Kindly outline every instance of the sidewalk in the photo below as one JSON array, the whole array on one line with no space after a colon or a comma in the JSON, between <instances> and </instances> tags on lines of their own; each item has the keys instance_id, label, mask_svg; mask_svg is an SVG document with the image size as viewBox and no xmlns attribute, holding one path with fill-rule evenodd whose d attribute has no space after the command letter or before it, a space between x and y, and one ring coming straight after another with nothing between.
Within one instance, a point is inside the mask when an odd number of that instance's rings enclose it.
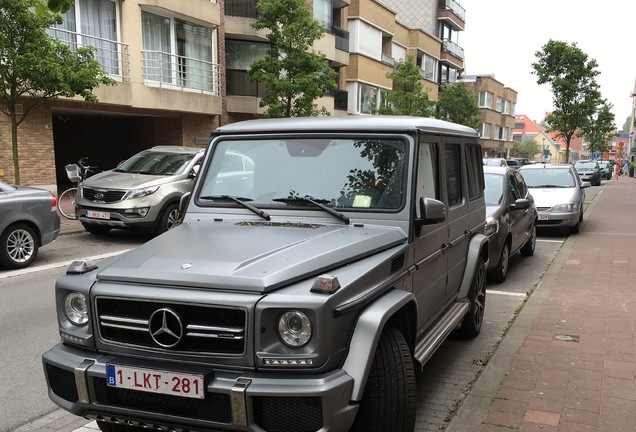
<instances>
[{"instance_id":1,"label":"sidewalk","mask_svg":"<svg viewBox=\"0 0 636 432\"><path fill-rule=\"evenodd\" d=\"M77 220L70 220L58 213L60 218L60 235L72 234L73 233L84 232L84 229L81 223Z\"/></svg>"},{"instance_id":2,"label":"sidewalk","mask_svg":"<svg viewBox=\"0 0 636 432\"><path fill-rule=\"evenodd\" d=\"M572 432L593 431L621 432L635 430L636 418L636 285L633 280L636 276L636 178L623 177L609 181L586 212L581 234L570 236L543 279L526 304L446 431L453 432L505 432L512 431Z\"/></svg>"}]
</instances>

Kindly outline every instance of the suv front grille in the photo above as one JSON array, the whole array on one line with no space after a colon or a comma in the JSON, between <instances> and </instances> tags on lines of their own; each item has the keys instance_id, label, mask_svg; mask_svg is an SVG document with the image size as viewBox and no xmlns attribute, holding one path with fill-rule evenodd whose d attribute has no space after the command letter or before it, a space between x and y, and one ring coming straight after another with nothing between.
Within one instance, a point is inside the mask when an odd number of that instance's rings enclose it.
<instances>
[{"instance_id":1,"label":"suv front grille","mask_svg":"<svg viewBox=\"0 0 636 432\"><path fill-rule=\"evenodd\" d=\"M106 190L90 188L86 187L82 187L82 197L90 201L102 203L111 203L121 201L127 191L115 190Z\"/></svg>"},{"instance_id":2,"label":"suv front grille","mask_svg":"<svg viewBox=\"0 0 636 432\"><path fill-rule=\"evenodd\" d=\"M96 310L100 337L103 341L143 348L167 349L188 354L198 353L209 354L240 355L244 353L246 318L246 312L241 309L162 302L153 302L113 298L97 297L96 302Z\"/></svg>"}]
</instances>

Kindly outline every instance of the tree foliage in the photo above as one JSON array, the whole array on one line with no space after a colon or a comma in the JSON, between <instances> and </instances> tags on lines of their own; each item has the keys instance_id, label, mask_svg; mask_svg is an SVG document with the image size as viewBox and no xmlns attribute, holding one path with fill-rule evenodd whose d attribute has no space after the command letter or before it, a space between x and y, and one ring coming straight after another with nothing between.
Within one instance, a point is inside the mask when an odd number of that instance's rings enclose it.
<instances>
[{"instance_id":1,"label":"tree foliage","mask_svg":"<svg viewBox=\"0 0 636 432\"><path fill-rule=\"evenodd\" d=\"M622 128L623 131L629 131L631 126L632 120L631 116L628 116L625 121Z\"/></svg>"},{"instance_id":2,"label":"tree foliage","mask_svg":"<svg viewBox=\"0 0 636 432\"><path fill-rule=\"evenodd\" d=\"M2 58L0 65L0 111L11 118L12 148L15 184L20 184L20 176L18 150L18 127L33 108L45 100L60 97L73 97L78 95L89 101L98 102L92 90L100 84L110 84L115 83L101 69L99 64L93 57L93 47L77 48L74 52L66 45L48 35L46 31L52 24L60 22L60 16L42 8L41 0L0 0L0 51ZM18 103L22 104L22 111L15 110Z\"/></svg>"},{"instance_id":3,"label":"tree foliage","mask_svg":"<svg viewBox=\"0 0 636 432\"><path fill-rule=\"evenodd\" d=\"M73 2L73 0L47 0L47 5L50 10L54 12L63 13L64 13L72 6Z\"/></svg>"},{"instance_id":4,"label":"tree foliage","mask_svg":"<svg viewBox=\"0 0 636 432\"><path fill-rule=\"evenodd\" d=\"M566 152L565 161L569 162L569 152L571 139L589 124L590 119L597 111L602 102L601 96L596 78L601 73L597 70L598 64L594 59L590 59L575 43L569 43L561 41L550 40L536 54L537 62L532 64L538 84L550 84L553 96L554 111L546 117L546 123L549 131L556 132L558 137L562 137L566 143Z\"/></svg>"},{"instance_id":5,"label":"tree foliage","mask_svg":"<svg viewBox=\"0 0 636 432\"><path fill-rule=\"evenodd\" d=\"M437 102L437 108L436 117L445 120L471 127L478 130L481 126L480 110L476 103L475 97L471 90L467 88L464 82L457 83L443 86L440 93L439 99Z\"/></svg>"},{"instance_id":6,"label":"tree foliage","mask_svg":"<svg viewBox=\"0 0 636 432\"><path fill-rule=\"evenodd\" d=\"M305 0L259 0L256 5L261 17L252 24L253 29L260 30L265 29L269 30L267 37L272 45L265 58L252 63L249 72L250 79L264 84L265 94L260 103L260 107L268 107L265 113L265 117L303 117L329 113L323 106L320 110L314 101L324 96L326 91L336 88L337 73L331 68L324 54L316 53L312 48L313 43L323 35L325 31L316 20L312 20L312 12Z\"/></svg>"},{"instance_id":7,"label":"tree foliage","mask_svg":"<svg viewBox=\"0 0 636 432\"><path fill-rule=\"evenodd\" d=\"M428 95L422 84L420 70L415 63L413 56L407 56L406 60L397 62L396 69L386 74L387 78L392 79L392 91L387 93L377 112L383 115L404 115L411 116L428 117L432 116L435 103L429 99Z\"/></svg>"},{"instance_id":8,"label":"tree foliage","mask_svg":"<svg viewBox=\"0 0 636 432\"><path fill-rule=\"evenodd\" d=\"M588 145L589 151L593 153L604 153L610 151L610 146L607 142L617 135L615 123L614 124L615 117L612 111L612 105L606 102L605 102L598 111L591 117L589 122L582 130L583 135Z\"/></svg>"},{"instance_id":9,"label":"tree foliage","mask_svg":"<svg viewBox=\"0 0 636 432\"><path fill-rule=\"evenodd\" d=\"M513 141L513 153L515 157L518 157L530 159L541 152L539 145L534 139L531 139L520 142L521 141Z\"/></svg>"}]
</instances>

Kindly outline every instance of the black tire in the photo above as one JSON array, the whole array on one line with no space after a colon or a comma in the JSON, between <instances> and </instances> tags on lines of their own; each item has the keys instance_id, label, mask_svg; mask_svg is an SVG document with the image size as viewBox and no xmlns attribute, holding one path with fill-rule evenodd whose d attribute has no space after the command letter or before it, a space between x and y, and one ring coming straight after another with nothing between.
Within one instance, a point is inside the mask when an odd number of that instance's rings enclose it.
<instances>
[{"instance_id":1,"label":"black tire","mask_svg":"<svg viewBox=\"0 0 636 432\"><path fill-rule=\"evenodd\" d=\"M503 247L496 267L487 274L494 282L503 283L506 279L508 269L510 254L510 247L507 241L506 241Z\"/></svg>"},{"instance_id":2,"label":"black tire","mask_svg":"<svg viewBox=\"0 0 636 432\"><path fill-rule=\"evenodd\" d=\"M157 226L155 229L155 235L159 235L179 225L180 221L178 204L174 203L167 206L162 213L161 217Z\"/></svg>"},{"instance_id":3,"label":"black tire","mask_svg":"<svg viewBox=\"0 0 636 432\"><path fill-rule=\"evenodd\" d=\"M486 270L484 262L480 259L474 274L469 293L470 309L463 320L460 329L460 333L468 337L476 337L480 332L482 326L485 309L486 293Z\"/></svg>"},{"instance_id":4,"label":"black tire","mask_svg":"<svg viewBox=\"0 0 636 432\"><path fill-rule=\"evenodd\" d=\"M535 222L532 227L530 237L528 240L520 250L521 255L526 256L532 256L534 253L536 245L537 231L537 226Z\"/></svg>"},{"instance_id":5,"label":"black tire","mask_svg":"<svg viewBox=\"0 0 636 432\"><path fill-rule=\"evenodd\" d=\"M90 233L96 235L104 235L108 233L112 230L112 227L104 225L93 224L81 222L85 230Z\"/></svg>"},{"instance_id":6,"label":"black tire","mask_svg":"<svg viewBox=\"0 0 636 432\"><path fill-rule=\"evenodd\" d=\"M110 423L101 421L97 421L97 425L102 432L140 432L147 429L142 428L129 425Z\"/></svg>"},{"instance_id":7,"label":"black tire","mask_svg":"<svg viewBox=\"0 0 636 432\"><path fill-rule=\"evenodd\" d=\"M0 264L7 269L19 269L27 267L31 264L36 257L39 249L39 240L35 233L34 229L28 225L23 223L16 223L6 228L0 237Z\"/></svg>"},{"instance_id":8,"label":"black tire","mask_svg":"<svg viewBox=\"0 0 636 432\"><path fill-rule=\"evenodd\" d=\"M578 234L580 231L581 224L583 220L583 213L581 213L578 221L577 224L569 228L571 229L569 230L571 234Z\"/></svg>"},{"instance_id":9,"label":"black tire","mask_svg":"<svg viewBox=\"0 0 636 432\"><path fill-rule=\"evenodd\" d=\"M416 414L416 389L415 374L412 356L405 338L399 330L390 327L383 330L378 343L356 419L351 431L360 432L410 432L414 430Z\"/></svg>"}]
</instances>

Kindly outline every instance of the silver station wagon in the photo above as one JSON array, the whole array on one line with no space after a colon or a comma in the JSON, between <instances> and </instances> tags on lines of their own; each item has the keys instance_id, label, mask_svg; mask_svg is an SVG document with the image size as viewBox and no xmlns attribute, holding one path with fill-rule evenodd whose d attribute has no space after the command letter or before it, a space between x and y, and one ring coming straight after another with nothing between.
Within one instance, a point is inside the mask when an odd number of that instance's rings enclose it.
<instances>
[{"instance_id":1,"label":"silver station wagon","mask_svg":"<svg viewBox=\"0 0 636 432\"><path fill-rule=\"evenodd\" d=\"M482 153L476 130L434 119L402 117L349 116L245 121L220 127L213 134L194 188L180 203L185 213L181 225L121 256L97 263L85 259L74 262L56 284L56 303L61 342L42 356L51 400L71 413L95 420L102 431L138 432L140 427L167 430L250 431L413 431L416 417L416 367L425 363L454 329L471 338L482 329L486 297L485 282L490 243L484 233L485 210Z\"/></svg>"}]
</instances>

